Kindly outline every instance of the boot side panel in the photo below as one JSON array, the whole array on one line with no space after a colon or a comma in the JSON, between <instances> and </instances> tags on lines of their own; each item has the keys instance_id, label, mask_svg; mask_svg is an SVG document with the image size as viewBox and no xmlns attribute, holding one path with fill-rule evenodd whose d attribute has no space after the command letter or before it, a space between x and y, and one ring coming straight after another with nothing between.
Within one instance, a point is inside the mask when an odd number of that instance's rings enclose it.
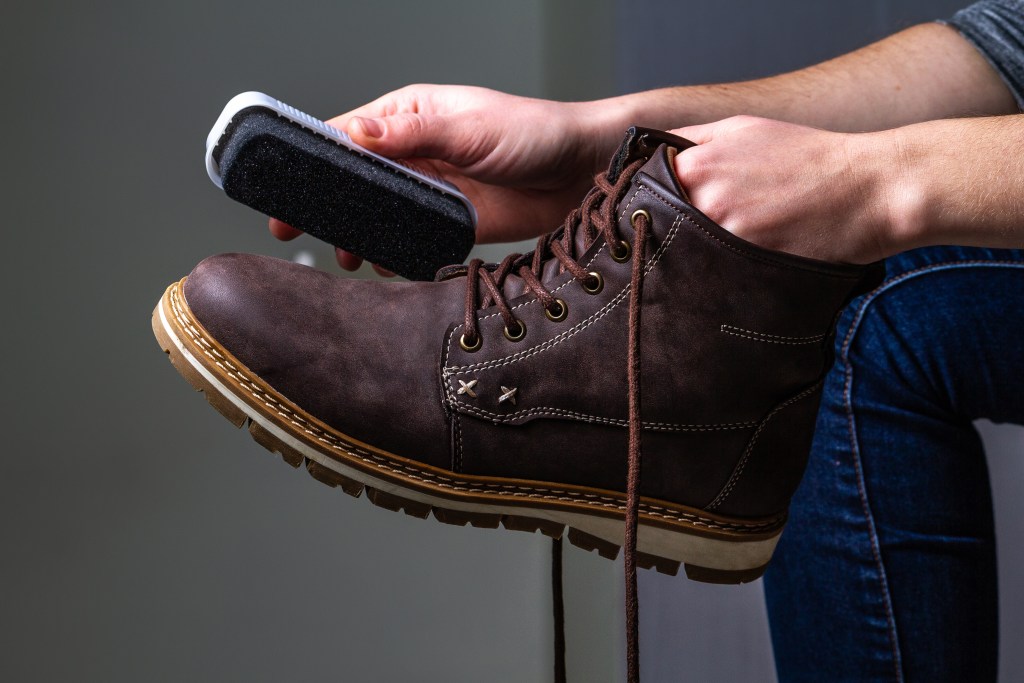
<instances>
[{"instance_id":1,"label":"boot side panel","mask_svg":"<svg viewBox=\"0 0 1024 683\"><path fill-rule=\"evenodd\" d=\"M770 412L754 432L727 482L705 508L723 514L744 517L755 517L776 514L787 509L790 501L802 477L811 447L822 386L820 382L783 402Z\"/></svg>"}]
</instances>

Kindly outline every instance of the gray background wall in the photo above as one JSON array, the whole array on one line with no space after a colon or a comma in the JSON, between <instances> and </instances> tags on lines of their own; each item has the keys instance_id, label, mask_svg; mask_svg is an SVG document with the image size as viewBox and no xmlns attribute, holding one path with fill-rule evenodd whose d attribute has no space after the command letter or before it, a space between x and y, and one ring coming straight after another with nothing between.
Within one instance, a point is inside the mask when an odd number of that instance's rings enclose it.
<instances>
[{"instance_id":1,"label":"gray background wall","mask_svg":"<svg viewBox=\"0 0 1024 683\"><path fill-rule=\"evenodd\" d=\"M4 435L0 472L0 535L5 553L0 564L0 679L54 681L530 681L547 679L551 660L547 543L524 534L485 532L419 521L348 498L283 465L217 415L175 373L153 340L148 318L164 287L207 255L225 251L257 251L287 258L308 249L323 268L335 270L328 249L307 238L286 245L271 240L262 217L226 199L209 181L201 165L206 134L226 100L242 90L261 89L323 117L339 113L411 81L470 82L537 96L544 95L547 20L543 3L411 2L112 2L18 3L4 9L1 46L9 95L2 110L5 238ZM614 638L617 601L597 597L594 642Z\"/></svg>"},{"instance_id":2,"label":"gray background wall","mask_svg":"<svg viewBox=\"0 0 1024 683\"><path fill-rule=\"evenodd\" d=\"M308 250L322 268L333 270L328 249L306 238L284 245L268 238L261 218L215 191L201 167L202 142L220 107L232 94L256 87L326 117L412 81L460 82L561 99L596 97L640 87L756 76L830 56L914 20L942 15L957 2L644 2L570 0L375 2L146 3L109 0L95 3L19 3L5 9L0 41L5 91L2 184L7 257L0 271L7 316L3 343L3 456L0 460L0 627L2 680L191 680L541 681L549 679L548 544L538 536L447 527L380 510L296 474L221 420L173 371L150 337L149 315L164 286L209 254L235 249L291 257ZM728 589L643 574L644 680L769 681L773 676L759 585ZM567 549L570 673L574 681L614 681L621 671L621 565ZM1022 537L1020 430L990 430L1001 537ZM1021 640L1024 596L1011 578L1024 575L1022 552L1006 543L1001 552L1004 642ZM1024 672L1022 653L1003 647L1003 678Z\"/></svg>"}]
</instances>

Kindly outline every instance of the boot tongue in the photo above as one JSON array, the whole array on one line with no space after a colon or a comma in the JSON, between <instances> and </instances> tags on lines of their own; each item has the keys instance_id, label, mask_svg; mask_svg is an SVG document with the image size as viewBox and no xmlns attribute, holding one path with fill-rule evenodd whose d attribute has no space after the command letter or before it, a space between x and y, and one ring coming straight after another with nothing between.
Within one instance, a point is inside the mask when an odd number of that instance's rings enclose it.
<instances>
[{"instance_id":1,"label":"boot tongue","mask_svg":"<svg viewBox=\"0 0 1024 683\"><path fill-rule=\"evenodd\" d=\"M631 127L613 157L606 176L611 183L616 183L624 169L637 160L643 158L649 159L640 170L666 186L674 189L685 198L685 194L679 185L672 166L675 153L696 145L690 141L663 131L637 127ZM515 275L509 275L505 281L502 289L508 299L512 299L524 293L526 288L521 278ZM545 263L539 278L544 283L559 274L561 264L552 256ZM588 238L583 230L577 230L574 239L575 255L582 255L589 247Z\"/></svg>"}]
</instances>

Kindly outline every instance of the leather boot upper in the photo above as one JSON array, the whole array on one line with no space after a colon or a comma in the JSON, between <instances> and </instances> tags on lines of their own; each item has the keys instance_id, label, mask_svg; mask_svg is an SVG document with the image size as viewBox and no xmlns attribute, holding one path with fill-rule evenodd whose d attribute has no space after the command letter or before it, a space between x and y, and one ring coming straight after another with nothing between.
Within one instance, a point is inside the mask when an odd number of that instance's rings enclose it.
<instances>
[{"instance_id":1,"label":"leather boot upper","mask_svg":"<svg viewBox=\"0 0 1024 683\"><path fill-rule=\"evenodd\" d=\"M261 378L312 415L349 436L401 456L462 473L576 484L624 492L627 412L626 353L630 264L601 237L577 243L576 262L601 278L600 292L592 293L554 259L542 264L537 273L545 288L565 305L564 319L555 320L521 278L510 273L500 285L510 310L526 328L521 340L511 340L495 303L471 310L480 338L478 351L464 348L466 268L448 268L432 283L362 281L337 277L302 266L266 257L230 254L204 260L185 281L184 295L194 315L221 344ZM665 133L633 130L611 166L610 180L637 159L646 159L615 206L618 236L632 245L634 213L641 209L650 216L642 305L643 495L739 516L758 517L783 512L800 478L812 435L821 379L830 365L835 312L880 277L879 268L831 264L762 249L729 233L688 204L672 170L671 156L690 144Z\"/></svg>"}]
</instances>

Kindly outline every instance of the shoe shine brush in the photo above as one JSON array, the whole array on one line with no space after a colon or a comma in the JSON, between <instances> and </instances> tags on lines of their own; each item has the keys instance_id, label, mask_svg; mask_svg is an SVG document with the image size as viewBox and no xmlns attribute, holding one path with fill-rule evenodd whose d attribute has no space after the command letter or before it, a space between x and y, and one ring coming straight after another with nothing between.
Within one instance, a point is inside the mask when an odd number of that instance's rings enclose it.
<instances>
[{"instance_id":1,"label":"shoe shine brush","mask_svg":"<svg viewBox=\"0 0 1024 683\"><path fill-rule=\"evenodd\" d=\"M440 267L463 262L474 244L476 212L469 200L454 186L434 176L380 156L355 144L347 134L262 93L246 92L230 100L207 139L206 166L211 179L233 199L409 279L432 280Z\"/></svg>"}]
</instances>

